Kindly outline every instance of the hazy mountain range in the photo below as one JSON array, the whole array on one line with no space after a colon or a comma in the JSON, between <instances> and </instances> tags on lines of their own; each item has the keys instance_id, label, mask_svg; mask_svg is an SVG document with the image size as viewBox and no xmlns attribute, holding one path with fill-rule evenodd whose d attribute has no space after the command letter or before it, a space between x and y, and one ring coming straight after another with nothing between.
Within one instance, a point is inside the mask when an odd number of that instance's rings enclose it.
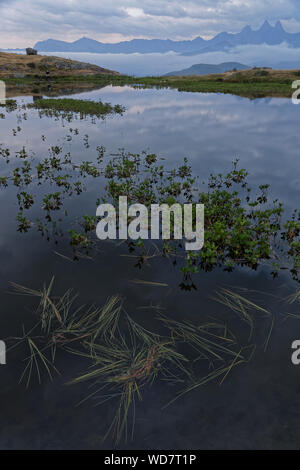
<instances>
[{"instance_id":1,"label":"hazy mountain range","mask_svg":"<svg viewBox=\"0 0 300 470\"><path fill-rule=\"evenodd\" d=\"M210 64L196 64L186 69L178 71L174 71L167 74L164 76L175 76L196 75L200 75L215 74L224 73L230 71L234 69L239 70L245 70L251 68L247 66L237 62L227 62L216 65Z\"/></svg>"},{"instance_id":2,"label":"hazy mountain range","mask_svg":"<svg viewBox=\"0 0 300 470\"><path fill-rule=\"evenodd\" d=\"M136 53L164 53L172 51L185 55L191 55L219 51L228 51L235 47L243 45L260 45L264 44L273 45L278 45L282 43L286 43L291 47L296 48L300 47L300 33L287 33L279 20L274 27L266 20L259 30L254 30L249 26L245 26L240 33L235 34L224 32L217 35L212 39L208 40L198 37L193 40L176 41L155 39L151 40L139 39L117 43L102 43L95 40L84 37L71 43L52 39L38 42L34 47L41 52L67 52L108 53L121 53L125 54Z\"/></svg>"}]
</instances>

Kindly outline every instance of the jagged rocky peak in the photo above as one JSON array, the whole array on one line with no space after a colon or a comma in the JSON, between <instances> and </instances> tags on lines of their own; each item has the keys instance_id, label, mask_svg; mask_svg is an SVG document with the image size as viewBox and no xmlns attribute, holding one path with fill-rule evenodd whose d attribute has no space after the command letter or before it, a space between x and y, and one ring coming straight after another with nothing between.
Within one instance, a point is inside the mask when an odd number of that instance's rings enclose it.
<instances>
[{"instance_id":1,"label":"jagged rocky peak","mask_svg":"<svg viewBox=\"0 0 300 470\"><path fill-rule=\"evenodd\" d=\"M101 43L95 40L83 38L72 43L50 40L37 43L35 49L45 52L83 52L106 53L120 53L124 54L139 53L165 53L171 51L186 55L193 55L196 53L203 53L219 51L224 51L242 45L261 45L266 43L272 45L276 45L285 42L290 46L300 48L300 33L287 33L279 20L271 25L269 21L265 20L263 24L252 29L250 25L245 26L241 32L235 33L221 32L211 39L206 40L200 37L192 40L174 41L164 39L148 40L138 39L111 44L107 43Z\"/></svg>"},{"instance_id":2,"label":"jagged rocky peak","mask_svg":"<svg viewBox=\"0 0 300 470\"><path fill-rule=\"evenodd\" d=\"M281 21L277 21L275 27L275 29L279 31L284 32L284 31Z\"/></svg>"},{"instance_id":3,"label":"jagged rocky peak","mask_svg":"<svg viewBox=\"0 0 300 470\"><path fill-rule=\"evenodd\" d=\"M262 31L266 31L273 30L273 28L269 22L268 20L265 20L263 24L260 29Z\"/></svg>"},{"instance_id":4,"label":"jagged rocky peak","mask_svg":"<svg viewBox=\"0 0 300 470\"><path fill-rule=\"evenodd\" d=\"M246 33L252 32L253 31L251 27L252 26L246 25L242 30L241 32Z\"/></svg>"}]
</instances>

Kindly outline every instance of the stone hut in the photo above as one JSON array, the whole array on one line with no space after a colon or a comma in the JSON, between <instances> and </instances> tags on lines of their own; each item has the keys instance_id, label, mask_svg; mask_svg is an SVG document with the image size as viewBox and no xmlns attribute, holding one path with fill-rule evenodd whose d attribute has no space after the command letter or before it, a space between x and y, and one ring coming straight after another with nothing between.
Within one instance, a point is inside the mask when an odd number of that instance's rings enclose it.
<instances>
[{"instance_id":1,"label":"stone hut","mask_svg":"<svg viewBox=\"0 0 300 470\"><path fill-rule=\"evenodd\" d=\"M32 48L26 48L26 54L29 55L37 55L37 50L36 50Z\"/></svg>"}]
</instances>

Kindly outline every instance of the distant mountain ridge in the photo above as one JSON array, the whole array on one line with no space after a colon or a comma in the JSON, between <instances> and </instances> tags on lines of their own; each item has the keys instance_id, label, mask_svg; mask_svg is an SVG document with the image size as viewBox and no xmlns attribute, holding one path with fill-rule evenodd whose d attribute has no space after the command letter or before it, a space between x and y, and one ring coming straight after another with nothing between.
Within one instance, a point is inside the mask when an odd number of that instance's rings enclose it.
<instances>
[{"instance_id":1,"label":"distant mountain ridge","mask_svg":"<svg viewBox=\"0 0 300 470\"><path fill-rule=\"evenodd\" d=\"M155 39L151 40L143 39L137 39L116 43L102 43L95 40L84 37L74 42L67 42L53 39L37 42L33 48L43 52L66 52L113 53L164 53L172 51L185 55L194 55L208 52L223 51L227 51L235 47L243 45L260 45L264 44L273 45L278 45L285 42L291 47L300 48L300 33L287 33L279 20L274 27L266 20L259 30L254 30L248 25L243 28L241 32L236 34L224 32L220 33L210 40L205 40L200 37L190 40L179 41Z\"/></svg>"},{"instance_id":2,"label":"distant mountain ridge","mask_svg":"<svg viewBox=\"0 0 300 470\"><path fill-rule=\"evenodd\" d=\"M95 40L84 37L72 43L51 39L45 41L37 42L34 48L43 52L71 52L110 53L123 53L127 54L132 53L162 53L172 51L183 53L187 51L197 51L206 41L199 37L192 41L178 41L154 39L154 40L135 39L130 41L126 41L118 43L102 43Z\"/></svg>"},{"instance_id":3,"label":"distant mountain ridge","mask_svg":"<svg viewBox=\"0 0 300 470\"><path fill-rule=\"evenodd\" d=\"M196 75L200 75L217 74L224 73L230 71L234 69L239 70L247 70L251 68L238 62L225 62L217 65L211 64L196 64L188 68L178 71L174 71L164 75L167 76L179 76Z\"/></svg>"}]
</instances>

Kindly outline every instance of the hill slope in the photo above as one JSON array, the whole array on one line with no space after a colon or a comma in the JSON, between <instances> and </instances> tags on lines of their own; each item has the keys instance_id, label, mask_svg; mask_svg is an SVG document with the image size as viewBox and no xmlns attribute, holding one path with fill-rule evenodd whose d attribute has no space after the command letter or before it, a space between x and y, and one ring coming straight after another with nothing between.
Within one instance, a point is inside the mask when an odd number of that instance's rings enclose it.
<instances>
[{"instance_id":1,"label":"hill slope","mask_svg":"<svg viewBox=\"0 0 300 470\"><path fill-rule=\"evenodd\" d=\"M41 56L42 55L29 56L18 54L6 53L0 52L0 77L20 77L30 75L35 75L44 76L46 71L49 70L51 76L70 76L93 75L106 74L115 75L119 75L118 72L112 71L92 64L65 59L57 57Z\"/></svg>"},{"instance_id":2,"label":"hill slope","mask_svg":"<svg viewBox=\"0 0 300 470\"><path fill-rule=\"evenodd\" d=\"M178 71L170 72L164 76L178 76L197 75L201 75L216 74L223 73L234 70L234 69L239 70L246 70L251 68L247 66L237 62L227 62L216 65L210 64L196 64L186 69Z\"/></svg>"}]
</instances>

